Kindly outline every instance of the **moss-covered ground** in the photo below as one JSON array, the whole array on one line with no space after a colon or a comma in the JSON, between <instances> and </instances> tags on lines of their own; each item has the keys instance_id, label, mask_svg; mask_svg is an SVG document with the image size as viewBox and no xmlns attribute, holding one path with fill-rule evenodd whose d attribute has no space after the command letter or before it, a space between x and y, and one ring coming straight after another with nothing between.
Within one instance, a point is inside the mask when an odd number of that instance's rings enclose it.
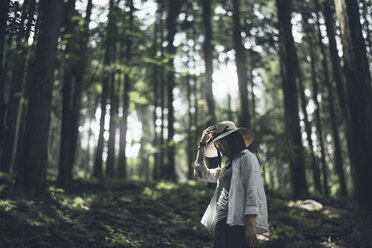
<instances>
[{"instance_id":1,"label":"moss-covered ground","mask_svg":"<svg viewBox=\"0 0 372 248\"><path fill-rule=\"evenodd\" d=\"M213 236L207 232L199 222L202 215L213 193L211 189L204 184L191 181L184 184L179 184L167 182L113 181L77 181L68 192L57 188L51 183L48 188L47 196L40 200L24 200L13 195L14 182L10 177L0 176L0 248L45 247L68 248L141 247L173 247L202 248L213 247ZM268 193L268 199L270 231L264 235L259 236L261 247L372 247L361 236L354 208L346 205L341 201L294 201Z\"/></svg>"}]
</instances>

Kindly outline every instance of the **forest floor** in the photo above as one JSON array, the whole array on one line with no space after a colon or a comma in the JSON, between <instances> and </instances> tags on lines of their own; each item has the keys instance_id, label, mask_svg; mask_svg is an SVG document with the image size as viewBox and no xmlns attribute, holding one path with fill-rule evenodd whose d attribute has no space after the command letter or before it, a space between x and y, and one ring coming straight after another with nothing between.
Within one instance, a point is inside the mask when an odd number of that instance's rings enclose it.
<instances>
[{"instance_id":1,"label":"forest floor","mask_svg":"<svg viewBox=\"0 0 372 248\"><path fill-rule=\"evenodd\" d=\"M6 176L0 174L0 248L44 247L69 248L79 247L83 248L126 247L202 248L213 247L213 235L209 234L199 222L202 215L213 193L211 189L204 184L191 181L184 184L179 184L167 182L144 182L136 181L118 182L76 181L73 187L69 192L57 188L51 183L48 189L49 198L36 201L19 199L13 196L14 181ZM362 238L358 227L355 211L352 207L345 207L341 201L335 201L319 204L320 200L294 201L268 193L268 200L270 231L264 235L259 235L260 247L303 247L307 248L316 247L372 247Z\"/></svg>"}]
</instances>

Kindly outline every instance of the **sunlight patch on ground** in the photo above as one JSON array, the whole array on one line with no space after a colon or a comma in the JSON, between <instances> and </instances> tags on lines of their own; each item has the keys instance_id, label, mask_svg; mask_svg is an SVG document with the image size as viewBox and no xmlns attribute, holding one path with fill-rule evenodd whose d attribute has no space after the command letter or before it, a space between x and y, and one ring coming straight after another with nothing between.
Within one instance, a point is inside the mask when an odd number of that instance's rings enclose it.
<instances>
[{"instance_id":1,"label":"sunlight patch on ground","mask_svg":"<svg viewBox=\"0 0 372 248\"><path fill-rule=\"evenodd\" d=\"M306 199L308 200L300 201L289 201L288 203L288 207L296 207L309 211L318 211L322 209L323 207L324 206L320 203L316 201L311 199Z\"/></svg>"}]
</instances>

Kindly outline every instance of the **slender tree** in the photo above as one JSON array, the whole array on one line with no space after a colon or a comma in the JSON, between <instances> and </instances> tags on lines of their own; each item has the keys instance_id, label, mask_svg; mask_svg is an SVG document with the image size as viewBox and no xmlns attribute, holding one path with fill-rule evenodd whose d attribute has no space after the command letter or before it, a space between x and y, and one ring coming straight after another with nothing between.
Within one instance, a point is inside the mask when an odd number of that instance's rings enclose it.
<instances>
[{"instance_id":1,"label":"slender tree","mask_svg":"<svg viewBox=\"0 0 372 248\"><path fill-rule=\"evenodd\" d=\"M119 176L125 178L127 177L127 165L126 148L127 126L127 119L129 112L129 93L132 88L131 76L130 78L129 72L125 72L124 79L123 107L123 113L120 130L120 138L119 157L118 168ZM126 35L126 59L127 63L130 63L131 57L132 41L129 33L133 30L133 17L134 7L133 0L129 0L129 31Z\"/></svg>"},{"instance_id":2,"label":"slender tree","mask_svg":"<svg viewBox=\"0 0 372 248\"><path fill-rule=\"evenodd\" d=\"M290 152L290 171L294 197L299 198L307 195L308 191L305 174L304 157L300 128L298 112L298 102L296 84L297 66L296 51L292 34L291 19L291 0L277 0L276 2L278 11L279 29L280 62L281 66L282 79L284 98L284 103L286 122L286 128L289 142Z\"/></svg>"},{"instance_id":3,"label":"slender tree","mask_svg":"<svg viewBox=\"0 0 372 248\"><path fill-rule=\"evenodd\" d=\"M149 106L145 104L141 104L137 106L136 107L136 111L140 120L142 124L142 135L140 139L140 144L139 159L140 157L139 173L142 177L143 174L146 181L150 179L150 165L149 154L147 150L147 145L150 141L151 133L151 126L150 122L151 118L151 113L149 109Z\"/></svg>"},{"instance_id":4,"label":"slender tree","mask_svg":"<svg viewBox=\"0 0 372 248\"><path fill-rule=\"evenodd\" d=\"M164 64L162 64L160 70L160 76L159 74L160 80L160 105L161 113L160 120L161 118L160 135L160 162L159 160L160 166L159 170L160 172L160 177L164 179L165 164L164 166L165 156L165 141L164 137L165 121L165 99L166 95L165 88L165 68ZM160 54L161 61L164 61L165 55L165 50L162 44L163 44L165 35L164 36L165 23L161 17L160 20ZM165 2L160 0L159 0L158 5L160 9L160 13L164 13L163 12L165 8Z\"/></svg>"},{"instance_id":5,"label":"slender tree","mask_svg":"<svg viewBox=\"0 0 372 248\"><path fill-rule=\"evenodd\" d=\"M78 51L75 51L77 55L78 61L75 73L75 81L74 88L72 96L72 109L71 107L72 118L71 141L69 158L70 169L74 163L75 159L75 153L77 145L79 129L81 102L84 81L84 77L87 65L87 51L89 36L89 24L91 19L92 9L93 7L92 0L87 1L86 13L84 19L83 27L79 37L81 37Z\"/></svg>"},{"instance_id":6,"label":"slender tree","mask_svg":"<svg viewBox=\"0 0 372 248\"><path fill-rule=\"evenodd\" d=\"M40 26L35 54L32 64L32 83L29 92L27 118L23 141L24 145L22 150L19 168L16 179L16 189L24 194L32 197L42 193L45 190L47 154L48 136L50 121L50 115L52 95L54 69L56 60L57 46L57 41L59 33L61 18L61 9L63 6L63 0L57 0L52 2L47 0L40 0L39 4Z\"/></svg>"},{"instance_id":7,"label":"slender tree","mask_svg":"<svg viewBox=\"0 0 372 248\"><path fill-rule=\"evenodd\" d=\"M366 52L366 48L363 37L358 6L358 2L351 0L335 0L337 18L340 25L343 49L344 66L346 81L348 101L350 110L352 137L353 135L353 154L352 158L356 169L358 200L360 212L365 219L372 220L372 214L370 210L372 207L372 199L370 196L372 193L372 167L370 162L372 159L372 104L371 79Z\"/></svg>"},{"instance_id":8,"label":"slender tree","mask_svg":"<svg viewBox=\"0 0 372 248\"><path fill-rule=\"evenodd\" d=\"M110 69L107 69L104 74L104 76L102 84L101 105L100 128L97 148L95 156L94 168L93 173L93 177L99 178L103 178L103 163L102 158L105 140L104 137L105 123L106 109L108 94L109 82L111 75ZM110 0L108 22L107 34L105 46L106 46L105 52L104 65L108 67L110 66L113 60L113 36L115 31L113 22L114 0Z\"/></svg>"},{"instance_id":9,"label":"slender tree","mask_svg":"<svg viewBox=\"0 0 372 248\"><path fill-rule=\"evenodd\" d=\"M316 75L315 64L315 57L313 47L313 42L311 37L309 37L309 41L310 47L309 45L310 56L314 59L311 59L311 69L312 81L313 93L312 97L316 107L315 111L315 119L318 139L321 155L322 170L323 178L323 185L324 193L327 197L329 195L328 178L328 169L325 157L326 157L326 153L324 144L323 139L323 129L321 124L320 113L320 105L318 99L319 92L318 87L318 83Z\"/></svg>"},{"instance_id":10,"label":"slender tree","mask_svg":"<svg viewBox=\"0 0 372 248\"><path fill-rule=\"evenodd\" d=\"M332 130L334 149L335 167L339 180L341 195L346 196L347 194L346 185L343 166L343 160L341 148L338 128L337 123L337 118L335 110L334 103L333 88L330 81L328 73L328 67L327 54L326 56L324 45L322 41L322 35L320 30L319 13L320 10L318 0L314 0L316 13L316 23L318 34L318 45L322 54L321 59L323 71L323 78L327 91L328 107L328 111L329 111Z\"/></svg>"},{"instance_id":11,"label":"slender tree","mask_svg":"<svg viewBox=\"0 0 372 248\"><path fill-rule=\"evenodd\" d=\"M202 11L203 27L204 35L203 50L205 65L205 88L206 100L208 108L208 114L210 115L210 119L208 121L208 125L212 125L212 124L216 123L215 110L215 105L214 103L212 85L213 81L212 77L213 73L213 54L212 35L211 14L212 11L211 6L212 0L202 0Z\"/></svg>"},{"instance_id":12,"label":"slender tree","mask_svg":"<svg viewBox=\"0 0 372 248\"><path fill-rule=\"evenodd\" d=\"M175 154L174 131L174 110L173 103L174 99L173 94L173 90L175 86L175 78L173 69L169 69L167 73L167 88L168 104L167 102L168 110L168 126L167 149L167 153L168 161L165 174L165 178L169 180L176 180L175 161ZM174 0L168 0L168 9L166 26L168 31L166 40L168 42L166 50L169 57L168 64L168 68L174 68L174 56L176 52L176 49L173 43L176 32L176 22L178 15L180 6L180 1Z\"/></svg>"},{"instance_id":13,"label":"slender tree","mask_svg":"<svg viewBox=\"0 0 372 248\"><path fill-rule=\"evenodd\" d=\"M111 177L115 177L115 172L116 142L116 133L118 124L119 110L119 98L117 93L118 91L118 86L116 80L116 74L115 72L111 74L110 83L110 114L109 129L108 152L107 160L106 165L106 176ZM115 55L116 53L116 48L117 36L114 32L113 39L113 60L119 61L118 60ZM113 18L114 28L116 31L117 27L116 23L118 22L117 16L118 14L118 8L119 7L115 6L115 10Z\"/></svg>"},{"instance_id":14,"label":"slender tree","mask_svg":"<svg viewBox=\"0 0 372 248\"><path fill-rule=\"evenodd\" d=\"M321 0L321 7L324 17L326 27L327 31L327 36L329 41L329 45L332 67L333 74L333 78L336 84L338 101L341 108L342 114L342 119L345 125L346 129L346 134L348 150L348 154L350 159L352 175L353 177L354 188L356 189L355 166L351 163L354 161L352 152L353 148L352 142L352 138L350 127L350 111L347 102L346 90L345 81L342 69L341 70L340 60L337 47L334 20L334 11L330 4L328 0Z\"/></svg>"},{"instance_id":15,"label":"slender tree","mask_svg":"<svg viewBox=\"0 0 372 248\"><path fill-rule=\"evenodd\" d=\"M153 174L152 176L154 180L160 179L160 167L161 165L159 160L160 156L159 147L159 136L157 130L158 124L157 126L158 115L157 111L158 111L160 103L159 98L159 92L160 87L159 76L160 66L154 63L152 67L152 77L154 97L153 102L154 107L153 114L153 125L154 135L153 144L155 151L153 154L154 159ZM154 34L153 32L154 37L152 47L152 55L155 59L159 50L158 42L159 38L159 28L161 21L161 9L159 5L156 12L156 20L154 24Z\"/></svg>"},{"instance_id":16,"label":"slender tree","mask_svg":"<svg viewBox=\"0 0 372 248\"><path fill-rule=\"evenodd\" d=\"M26 27L20 29L16 36L16 48L17 52L15 57L12 71L10 92L7 107L6 118L5 122L6 130L4 138L4 147L2 153L0 167L2 171L8 172L13 165L18 143L19 125L22 111L21 100L23 96L24 81L26 74L26 66L28 50L27 42L30 35L35 5L35 1L25 0L22 6L22 12L20 20L20 25Z\"/></svg>"},{"instance_id":17,"label":"slender tree","mask_svg":"<svg viewBox=\"0 0 372 248\"><path fill-rule=\"evenodd\" d=\"M315 69L315 57L313 47L312 35L313 33L309 21L310 16L308 10L307 6L304 4L302 7L302 12L304 24L305 38L308 44L309 50L311 68L311 72L312 82L315 87L313 87L313 99L317 107L316 112L317 117L319 116L319 104L317 98L317 94L318 94L316 78ZM322 193L320 173L319 165L315 156L315 153L311 137L311 127L307 122L309 120L305 121L305 122L308 142L311 154L311 165L313 173L313 179L315 191L319 193ZM305 99L303 88L301 91L301 99ZM302 110L306 109L306 105L303 104L304 100L302 100ZM316 123L320 125L320 119L316 118Z\"/></svg>"},{"instance_id":18,"label":"slender tree","mask_svg":"<svg viewBox=\"0 0 372 248\"><path fill-rule=\"evenodd\" d=\"M62 97L62 112L61 135L60 143L59 164L59 172L57 181L60 187L66 187L72 180L72 163L70 166L69 162L71 139L70 133L72 128L71 101L71 97L73 85L73 71L75 66L74 55L74 48L76 40L72 38L75 35L74 30L77 26L77 22L72 20L76 13L75 8L76 0L70 0L67 2L65 2L64 17L63 23L64 28L64 32L63 36L68 37L65 51L64 72L63 76Z\"/></svg>"},{"instance_id":19,"label":"slender tree","mask_svg":"<svg viewBox=\"0 0 372 248\"><path fill-rule=\"evenodd\" d=\"M241 33L242 31L240 20L240 7L239 0L231 0L232 15L233 23L233 39L235 54L235 59L237 70L239 90L239 97L240 101L239 110L239 122L240 126L248 128L250 127L250 116L249 112L248 91L248 84L246 60L246 54Z\"/></svg>"},{"instance_id":20,"label":"slender tree","mask_svg":"<svg viewBox=\"0 0 372 248\"><path fill-rule=\"evenodd\" d=\"M114 177L115 175L115 170L114 163L115 165L116 147L115 149L116 139L117 124L118 116L118 109L119 105L117 91L118 93L118 88L116 84L115 75L114 73L112 76L111 82L110 93L110 116L109 131L108 150L108 154L106 166L106 176L110 177Z\"/></svg>"},{"instance_id":21,"label":"slender tree","mask_svg":"<svg viewBox=\"0 0 372 248\"><path fill-rule=\"evenodd\" d=\"M188 171L187 175L188 179L192 179L193 177L193 165L192 167L193 161L193 154L194 142L193 144L192 121L193 121L191 109L192 108L191 93L192 86L191 83L191 76L187 75L185 79L186 83L187 93L186 99L187 98L188 109L187 126L187 150L186 148L187 153L187 157Z\"/></svg>"},{"instance_id":22,"label":"slender tree","mask_svg":"<svg viewBox=\"0 0 372 248\"><path fill-rule=\"evenodd\" d=\"M68 187L71 183L73 179L73 166L75 158L78 136L78 132L81 102L81 96L84 73L86 65L86 53L89 34L89 25L92 8L92 0L88 0L83 25L81 28L77 29L78 25L77 21L73 21L73 16L77 14L75 10L75 1L70 1L65 4L66 9L65 14L65 33L70 38L68 39L65 52L67 57L65 63L65 68L63 78L63 94L62 117L60 155L57 183L60 187Z\"/></svg>"},{"instance_id":23,"label":"slender tree","mask_svg":"<svg viewBox=\"0 0 372 248\"><path fill-rule=\"evenodd\" d=\"M7 19L8 19L9 6L10 0L4 0L0 2L0 151L2 150L3 144L4 122L5 118L6 106L4 96L4 84L3 65L4 49Z\"/></svg>"}]
</instances>

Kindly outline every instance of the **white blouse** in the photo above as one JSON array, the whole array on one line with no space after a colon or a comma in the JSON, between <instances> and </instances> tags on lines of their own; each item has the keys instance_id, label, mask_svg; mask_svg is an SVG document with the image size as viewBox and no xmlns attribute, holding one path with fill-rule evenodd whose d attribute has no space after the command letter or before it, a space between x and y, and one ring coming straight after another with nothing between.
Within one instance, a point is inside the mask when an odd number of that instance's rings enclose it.
<instances>
[{"instance_id":1,"label":"white blouse","mask_svg":"<svg viewBox=\"0 0 372 248\"><path fill-rule=\"evenodd\" d=\"M231 184L229 192L229 198L227 224L231 226L236 225L245 225L245 215L256 215L255 221L256 231L258 234L268 231L268 218L266 197L261 178L259 163L257 157L247 149L245 149L234 156L232 163L232 173ZM208 169L204 160L203 162L194 164L194 174L196 178L208 182L213 182L217 183L217 187L213 196L202 218L201 222L209 231L213 232L216 222L216 201L219 178L223 169L219 168L212 169Z\"/></svg>"}]
</instances>

